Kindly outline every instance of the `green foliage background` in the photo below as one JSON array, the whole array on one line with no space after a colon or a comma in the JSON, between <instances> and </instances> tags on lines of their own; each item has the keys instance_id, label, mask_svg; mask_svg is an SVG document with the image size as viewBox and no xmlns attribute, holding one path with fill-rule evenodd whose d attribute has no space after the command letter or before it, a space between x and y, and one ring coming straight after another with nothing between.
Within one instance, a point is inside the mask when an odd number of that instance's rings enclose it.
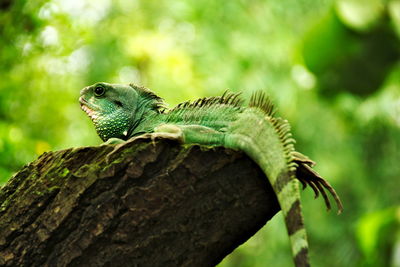
<instances>
[{"instance_id":1,"label":"green foliage background","mask_svg":"<svg viewBox=\"0 0 400 267\"><path fill-rule=\"evenodd\" d=\"M298 149L318 162L316 169L333 184L342 198L346 210L340 216L324 212L323 200L314 201L312 191L307 189L303 194L306 224L310 241L312 263L316 266L400 266L400 162L400 0L297 0L243 0L223 1L201 0L172 1L160 0L98 0L42 0L38 1L4 0L0 5L0 182L5 183L13 173L45 151L100 144L90 121L80 109L77 100L80 88L98 81L121 83L135 82L152 89L172 105L188 99L219 94L226 89L243 92L245 98L258 89L266 90L279 108L279 113L291 122ZM223 261L219 266L292 266L290 251L281 214Z\"/></svg>"}]
</instances>

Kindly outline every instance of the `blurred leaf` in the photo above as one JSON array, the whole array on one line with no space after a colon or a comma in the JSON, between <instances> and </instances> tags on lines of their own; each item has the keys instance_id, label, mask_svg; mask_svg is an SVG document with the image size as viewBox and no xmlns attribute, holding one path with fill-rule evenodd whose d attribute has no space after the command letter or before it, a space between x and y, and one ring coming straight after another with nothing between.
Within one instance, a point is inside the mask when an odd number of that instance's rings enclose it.
<instances>
[{"instance_id":1,"label":"blurred leaf","mask_svg":"<svg viewBox=\"0 0 400 267\"><path fill-rule=\"evenodd\" d=\"M381 22L370 31L361 33L355 32L346 27L333 11L326 18L319 23L305 36L303 46L303 56L307 67L318 76L319 91L328 97L335 96L342 92L349 92L356 95L366 97L377 91L384 82L387 74L395 65L399 61L400 51L399 41L389 23Z\"/></svg>"},{"instance_id":2,"label":"blurred leaf","mask_svg":"<svg viewBox=\"0 0 400 267\"><path fill-rule=\"evenodd\" d=\"M357 229L357 235L360 246L365 256L365 263L369 266L389 266L392 258L396 255L393 255L395 242L398 242L397 238L400 232L400 206L396 208L391 208L364 215L359 221Z\"/></svg>"},{"instance_id":3,"label":"blurred leaf","mask_svg":"<svg viewBox=\"0 0 400 267\"><path fill-rule=\"evenodd\" d=\"M400 39L400 0L393 0L389 2L388 7L388 12L390 17L393 22L393 26L394 26L397 33L397 35Z\"/></svg>"},{"instance_id":4,"label":"blurred leaf","mask_svg":"<svg viewBox=\"0 0 400 267\"><path fill-rule=\"evenodd\" d=\"M357 0L338 0L336 5L337 13L341 20L343 22L349 27L355 30L362 31L366 31L370 29L379 22L379 19L383 16L385 8L385 0L365 0L361 1Z\"/></svg>"}]
</instances>

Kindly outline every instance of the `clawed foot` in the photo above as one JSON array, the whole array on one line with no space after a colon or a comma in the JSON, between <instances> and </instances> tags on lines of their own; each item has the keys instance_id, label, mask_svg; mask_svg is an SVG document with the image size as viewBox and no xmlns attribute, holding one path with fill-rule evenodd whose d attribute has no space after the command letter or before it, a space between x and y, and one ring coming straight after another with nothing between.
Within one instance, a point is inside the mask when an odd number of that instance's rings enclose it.
<instances>
[{"instance_id":1,"label":"clawed foot","mask_svg":"<svg viewBox=\"0 0 400 267\"><path fill-rule=\"evenodd\" d=\"M329 199L325 191L326 190L331 194L335 201L338 208L338 215L343 211L343 206L339 197L333 187L315 171L311 167L315 165L315 162L311 160L306 156L298 152L293 152L294 160L298 165L296 171L296 175L298 179L302 184L304 189L309 185L315 193L315 199L321 194L325 202L327 209L330 210L331 206Z\"/></svg>"}]
</instances>

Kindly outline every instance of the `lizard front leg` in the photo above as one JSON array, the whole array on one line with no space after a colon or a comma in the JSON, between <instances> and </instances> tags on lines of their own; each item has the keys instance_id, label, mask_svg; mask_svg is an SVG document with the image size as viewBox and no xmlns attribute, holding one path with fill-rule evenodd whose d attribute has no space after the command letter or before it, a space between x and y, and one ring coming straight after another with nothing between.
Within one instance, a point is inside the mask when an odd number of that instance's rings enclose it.
<instances>
[{"instance_id":1,"label":"lizard front leg","mask_svg":"<svg viewBox=\"0 0 400 267\"><path fill-rule=\"evenodd\" d=\"M148 133L134 138L151 138L154 143L154 139L163 138L172 140L176 140L181 143L190 144L216 145L223 145L224 134L215 130L205 126L193 125L186 125L166 124L162 124L154 128L154 133Z\"/></svg>"},{"instance_id":2,"label":"lizard front leg","mask_svg":"<svg viewBox=\"0 0 400 267\"><path fill-rule=\"evenodd\" d=\"M139 139L151 139L154 145L156 139L168 139L177 141L181 143L185 142L184 141L182 129L176 125L172 124L162 124L156 127L155 127L153 132L149 133L145 133L141 135L133 137L127 141L132 142Z\"/></svg>"},{"instance_id":3,"label":"lizard front leg","mask_svg":"<svg viewBox=\"0 0 400 267\"><path fill-rule=\"evenodd\" d=\"M111 138L109 139L105 142L102 144L101 145L117 144L125 143L126 141L122 139L118 138Z\"/></svg>"}]
</instances>

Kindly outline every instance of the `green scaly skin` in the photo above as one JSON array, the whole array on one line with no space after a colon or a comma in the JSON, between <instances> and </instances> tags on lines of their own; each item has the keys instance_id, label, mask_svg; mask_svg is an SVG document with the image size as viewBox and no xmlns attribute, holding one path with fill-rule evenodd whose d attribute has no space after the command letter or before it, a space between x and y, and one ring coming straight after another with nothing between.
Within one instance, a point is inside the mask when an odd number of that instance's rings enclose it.
<instances>
[{"instance_id":1,"label":"green scaly skin","mask_svg":"<svg viewBox=\"0 0 400 267\"><path fill-rule=\"evenodd\" d=\"M334 198L341 213L342 206L339 198L333 188L311 168L315 163L294 149L288 122L280 118L274 116L274 109L269 99L261 92L254 94L251 98L248 105L244 106L238 94L225 94L220 97L203 98L192 102L184 102L169 111L165 106L162 99L146 88L133 85L123 85L103 83L97 83L82 89L80 100L82 108L92 120L98 134L102 140L108 143L118 143L123 142L131 138L140 136L172 138L188 144L198 144L225 147L243 151L249 155L264 171L276 194L283 213L290 240L295 266L309 266L307 238L301 210L299 180L305 188L307 184L314 190L316 197L321 193L324 199L328 209L330 209L330 203L324 189L328 190Z\"/></svg>"}]
</instances>

